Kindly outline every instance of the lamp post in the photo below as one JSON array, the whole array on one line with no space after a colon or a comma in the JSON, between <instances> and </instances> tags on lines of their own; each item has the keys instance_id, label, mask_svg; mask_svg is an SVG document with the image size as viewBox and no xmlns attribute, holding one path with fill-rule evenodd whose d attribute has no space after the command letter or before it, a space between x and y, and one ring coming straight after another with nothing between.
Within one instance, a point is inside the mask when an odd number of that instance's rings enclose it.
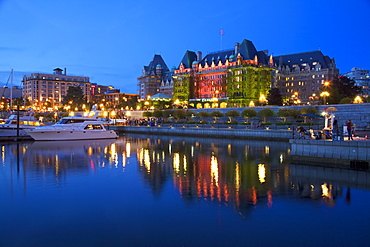
<instances>
[{"instance_id":1,"label":"lamp post","mask_svg":"<svg viewBox=\"0 0 370 247\"><path fill-rule=\"evenodd\" d=\"M321 93L320 96L323 97L324 105L326 105L326 99L329 95L330 96L329 92L325 91Z\"/></svg>"}]
</instances>

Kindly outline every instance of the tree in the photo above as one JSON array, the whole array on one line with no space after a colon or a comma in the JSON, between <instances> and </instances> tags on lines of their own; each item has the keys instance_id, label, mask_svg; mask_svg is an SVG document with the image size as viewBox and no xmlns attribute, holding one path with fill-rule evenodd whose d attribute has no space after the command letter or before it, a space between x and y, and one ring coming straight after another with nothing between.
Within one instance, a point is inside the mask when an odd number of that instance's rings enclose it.
<instances>
[{"instance_id":1,"label":"tree","mask_svg":"<svg viewBox=\"0 0 370 247\"><path fill-rule=\"evenodd\" d=\"M154 110L152 116L156 118L164 117L163 116L163 112L160 110Z\"/></svg>"},{"instance_id":2,"label":"tree","mask_svg":"<svg viewBox=\"0 0 370 247\"><path fill-rule=\"evenodd\" d=\"M205 117L210 117L210 113L205 111L202 111L200 112L196 115L202 119L202 123L203 122Z\"/></svg>"},{"instance_id":3,"label":"tree","mask_svg":"<svg viewBox=\"0 0 370 247\"><path fill-rule=\"evenodd\" d=\"M250 108L248 109L244 109L246 110L242 111L241 115L245 118L246 118L246 122L249 122L249 119L254 117L258 114L257 113L254 109Z\"/></svg>"},{"instance_id":4,"label":"tree","mask_svg":"<svg viewBox=\"0 0 370 247\"><path fill-rule=\"evenodd\" d=\"M182 119L184 119L186 115L186 114L185 110L179 109L177 110L175 110L173 116L174 114L174 116L177 120Z\"/></svg>"},{"instance_id":5,"label":"tree","mask_svg":"<svg viewBox=\"0 0 370 247\"><path fill-rule=\"evenodd\" d=\"M350 78L343 76L339 76L341 77L336 78L332 81L331 85L326 88L323 88L323 91L328 91L330 95L328 96L327 101L330 104L336 104L340 103L340 100L347 97L352 99L357 95L361 94L362 91L360 86L356 86L356 84L354 80L348 79Z\"/></svg>"},{"instance_id":6,"label":"tree","mask_svg":"<svg viewBox=\"0 0 370 247\"><path fill-rule=\"evenodd\" d=\"M143 111L143 117L149 118L153 116L153 113L149 111L145 111L144 113Z\"/></svg>"},{"instance_id":7,"label":"tree","mask_svg":"<svg viewBox=\"0 0 370 247\"><path fill-rule=\"evenodd\" d=\"M211 114L212 118L213 116L214 118L215 123L218 119L219 118L224 116L224 114L219 111L213 111Z\"/></svg>"},{"instance_id":8,"label":"tree","mask_svg":"<svg viewBox=\"0 0 370 247\"><path fill-rule=\"evenodd\" d=\"M257 114L257 116L261 117L265 120L263 121L266 122L267 118L270 117L274 116L275 114L273 110L268 108L267 108L260 110Z\"/></svg>"},{"instance_id":9,"label":"tree","mask_svg":"<svg viewBox=\"0 0 370 247\"><path fill-rule=\"evenodd\" d=\"M289 117L295 117L299 115L297 114L299 114L297 110L286 108L280 108L277 113L278 117L282 117L284 120L285 123L287 119Z\"/></svg>"},{"instance_id":10,"label":"tree","mask_svg":"<svg viewBox=\"0 0 370 247\"><path fill-rule=\"evenodd\" d=\"M232 110L227 112L226 113L225 115L229 118L230 123L231 122L233 118L238 117L240 116L239 112L235 110Z\"/></svg>"},{"instance_id":11,"label":"tree","mask_svg":"<svg viewBox=\"0 0 370 247\"><path fill-rule=\"evenodd\" d=\"M282 96L279 89L275 87L270 89L268 94L267 97L268 105L276 105L281 106L282 104Z\"/></svg>"},{"instance_id":12,"label":"tree","mask_svg":"<svg viewBox=\"0 0 370 247\"><path fill-rule=\"evenodd\" d=\"M70 86L67 91L67 93L62 100L62 104L65 105L70 105L72 109L76 108L82 108L82 104L86 104L86 100L84 96L83 91L80 86L73 87L75 86Z\"/></svg>"},{"instance_id":13,"label":"tree","mask_svg":"<svg viewBox=\"0 0 370 247\"><path fill-rule=\"evenodd\" d=\"M307 114L311 113L313 114L317 114L318 112L317 108L313 107L302 107L300 110L300 114Z\"/></svg>"},{"instance_id":14,"label":"tree","mask_svg":"<svg viewBox=\"0 0 370 247\"><path fill-rule=\"evenodd\" d=\"M194 111L188 110L185 112L185 116L187 120L188 120L196 115L196 113Z\"/></svg>"},{"instance_id":15,"label":"tree","mask_svg":"<svg viewBox=\"0 0 370 247\"><path fill-rule=\"evenodd\" d=\"M163 117L165 118L169 118L173 116L173 112L175 111L171 110L166 110L164 111L163 112Z\"/></svg>"}]
</instances>

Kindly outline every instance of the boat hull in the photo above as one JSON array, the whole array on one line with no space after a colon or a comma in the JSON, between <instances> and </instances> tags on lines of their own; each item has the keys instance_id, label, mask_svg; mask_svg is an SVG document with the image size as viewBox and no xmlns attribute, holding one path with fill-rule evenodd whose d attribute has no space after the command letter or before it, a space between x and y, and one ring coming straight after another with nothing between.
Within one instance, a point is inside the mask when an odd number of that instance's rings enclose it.
<instances>
[{"instance_id":1,"label":"boat hull","mask_svg":"<svg viewBox=\"0 0 370 247\"><path fill-rule=\"evenodd\" d=\"M114 139L118 138L118 136L115 131L111 130L89 130L85 131L77 130L49 130L51 131L46 130L40 131L36 130L32 130L27 133L35 140L53 141L68 140L81 140L104 139Z\"/></svg>"}]
</instances>

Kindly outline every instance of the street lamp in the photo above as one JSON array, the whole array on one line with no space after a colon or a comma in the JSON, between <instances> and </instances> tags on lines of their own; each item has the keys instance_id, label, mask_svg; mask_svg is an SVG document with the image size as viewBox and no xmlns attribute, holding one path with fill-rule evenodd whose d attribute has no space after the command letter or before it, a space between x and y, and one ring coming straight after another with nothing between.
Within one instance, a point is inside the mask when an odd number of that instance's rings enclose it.
<instances>
[{"instance_id":1,"label":"street lamp","mask_svg":"<svg viewBox=\"0 0 370 247\"><path fill-rule=\"evenodd\" d=\"M264 94L261 94L259 98L259 103L263 106L267 101L267 100Z\"/></svg>"},{"instance_id":2,"label":"street lamp","mask_svg":"<svg viewBox=\"0 0 370 247\"><path fill-rule=\"evenodd\" d=\"M360 96L356 96L354 100L355 105L356 104L361 103L363 103L363 101L361 97Z\"/></svg>"},{"instance_id":3,"label":"street lamp","mask_svg":"<svg viewBox=\"0 0 370 247\"><path fill-rule=\"evenodd\" d=\"M324 103L325 106L326 104L326 99L329 95L330 96L329 92L325 91L321 93L320 96L323 97Z\"/></svg>"}]
</instances>

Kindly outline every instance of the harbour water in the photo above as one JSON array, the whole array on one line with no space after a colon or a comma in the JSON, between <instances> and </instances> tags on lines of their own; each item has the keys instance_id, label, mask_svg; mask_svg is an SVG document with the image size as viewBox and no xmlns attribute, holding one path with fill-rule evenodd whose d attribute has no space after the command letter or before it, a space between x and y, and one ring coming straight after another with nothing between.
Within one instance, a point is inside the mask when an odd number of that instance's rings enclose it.
<instances>
[{"instance_id":1,"label":"harbour water","mask_svg":"<svg viewBox=\"0 0 370 247\"><path fill-rule=\"evenodd\" d=\"M116 140L35 142L31 141L1 143L0 203L0 246L367 246L370 217L370 172L293 163L290 156L290 144L286 142L275 142L252 140L236 140L188 137L152 136L128 134Z\"/></svg>"}]
</instances>

